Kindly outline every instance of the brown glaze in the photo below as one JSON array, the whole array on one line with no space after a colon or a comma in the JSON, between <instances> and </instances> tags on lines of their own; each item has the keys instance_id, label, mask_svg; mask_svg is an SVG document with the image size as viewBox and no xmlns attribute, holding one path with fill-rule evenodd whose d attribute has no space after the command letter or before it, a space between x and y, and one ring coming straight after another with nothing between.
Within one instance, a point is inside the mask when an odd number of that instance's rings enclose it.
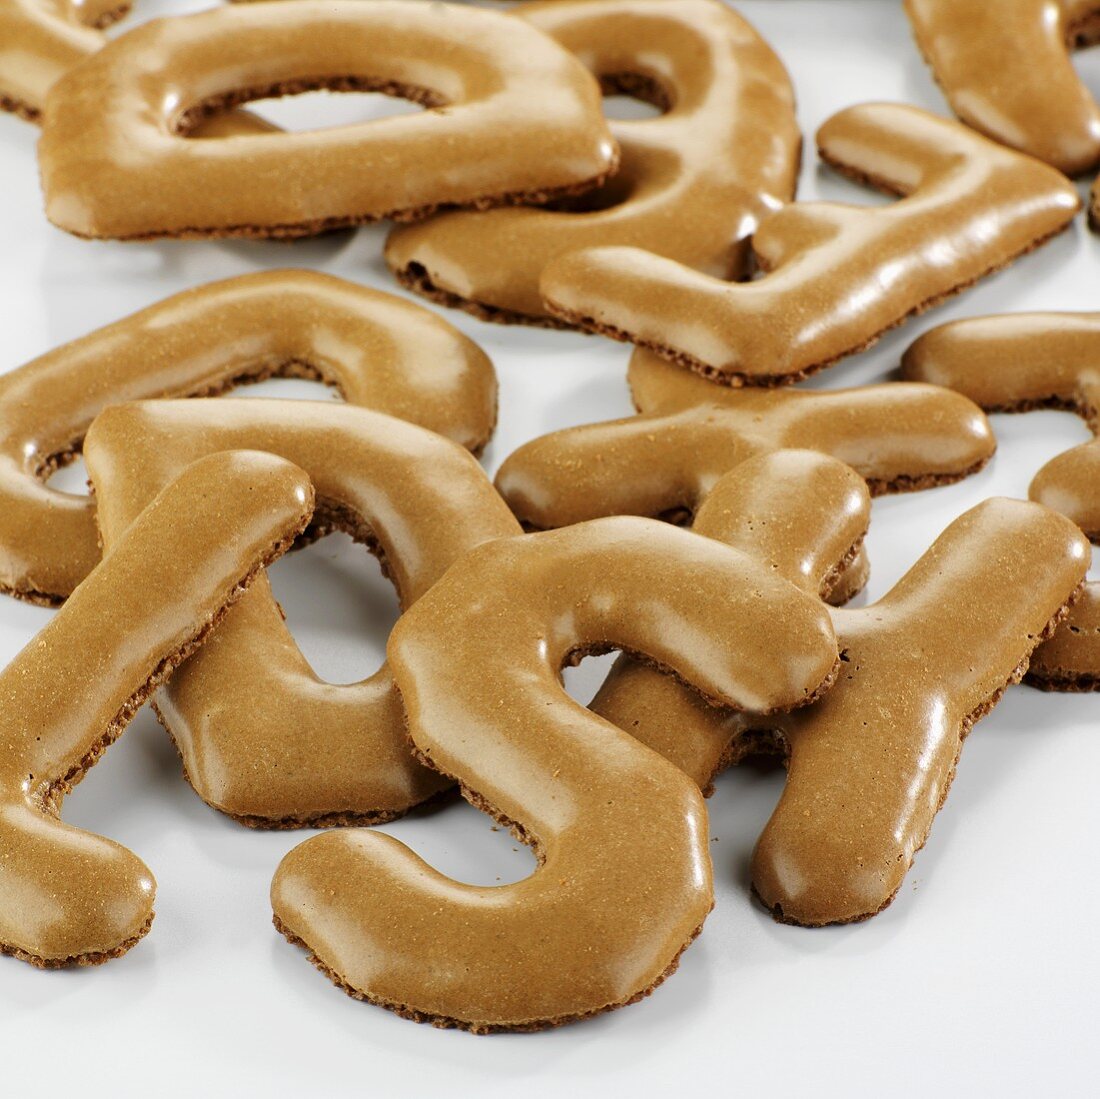
<instances>
[{"instance_id":1,"label":"brown glaze","mask_svg":"<svg viewBox=\"0 0 1100 1099\"><path fill-rule=\"evenodd\" d=\"M903 196L898 202L875 208L820 202L791 204L762 223L752 242L763 277L747 283L727 283L637 248L586 249L554 260L544 271L540 288L551 312L571 322L655 350L667 358L726 385L774 385L802 378L872 344L881 333L1007 264L1068 226L1080 204L1075 188L1061 174L1038 161L995 144L959 124L905 105L866 103L832 115L816 134L821 158L841 172L885 192Z\"/></svg>"},{"instance_id":2,"label":"brown glaze","mask_svg":"<svg viewBox=\"0 0 1100 1099\"><path fill-rule=\"evenodd\" d=\"M478 451L491 435L496 417L496 381L491 362L474 343L431 312L395 297L324 274L285 269L244 276L190 289L54 350L0 377L0 590L34 601L52 603L62 600L100 559L91 500L48 488L43 479L74 455L91 420L108 405L138 398L210 394L276 374L317 378L335 387L346 400L424 425Z\"/></svg>"},{"instance_id":3,"label":"brown glaze","mask_svg":"<svg viewBox=\"0 0 1100 1099\"><path fill-rule=\"evenodd\" d=\"M789 449L751 457L722 476L696 514L693 530L748 554L807 593L835 604L847 600L866 580L866 560L861 547L870 520L870 496L862 479L847 464L817 452ZM655 668L628 655L621 655L591 704L594 712L638 737L690 776L710 796L716 774L748 755L784 751L780 739L744 727L728 740L713 733L721 718L705 700ZM684 711L691 716L687 722L666 720L669 714Z\"/></svg>"},{"instance_id":4,"label":"brown glaze","mask_svg":"<svg viewBox=\"0 0 1100 1099\"><path fill-rule=\"evenodd\" d=\"M621 168L604 187L558 209L509 208L477 213L455 212L394 231L386 245L386 261L402 283L432 298L492 321L555 324L540 302L539 275L549 261L566 252L602 245L626 245L643 248L722 279L745 274L749 238L763 218L794 197L801 141L794 113L794 94L782 63L747 21L717 0L572 0L554 0L510 9L556 39L594 72L607 92L624 91L666 108L660 119L609 123L621 149Z\"/></svg>"},{"instance_id":5,"label":"brown glaze","mask_svg":"<svg viewBox=\"0 0 1100 1099\"><path fill-rule=\"evenodd\" d=\"M1088 542L1068 520L1034 503L999 498L986 501L954 521L892 591L871 607L831 611L841 650L842 670L835 686L820 700L798 712L770 717L726 712L709 707L683 685L638 666L617 667L593 703L595 711L666 755L704 788L721 767L762 746L788 754L788 780L778 805L756 847L752 869L753 889L779 920L810 926L859 920L874 915L893 899L950 786L963 738L1027 667L1028 658L1085 577ZM837 530L838 498L785 488L777 504L774 464L742 467L721 508L704 505L695 529L747 549L755 541L759 557L811 589L840 537L808 571L795 567L814 546L823 522ZM760 520L790 506L782 522ZM752 475L769 478L745 485Z\"/></svg>"},{"instance_id":6,"label":"brown glaze","mask_svg":"<svg viewBox=\"0 0 1100 1099\"><path fill-rule=\"evenodd\" d=\"M506 822L537 851L541 866L531 877L510 886L480 887L455 882L432 869L398 841L377 833L350 831L319 836L286 855L272 883L276 921L291 937L305 942L323 967L349 991L414 1019L473 1030L534 1029L581 1018L638 1000L670 971L711 908L713 899L705 807L695 784L629 736L593 715L564 694L559 669L584 653L619 647L644 654L728 705L770 710L805 703L828 681L837 660L832 632L823 606L745 555L673 527L637 518L618 518L490 543L468 554L401 620L387 649L416 750L439 771L457 777L468 800Z\"/></svg>"},{"instance_id":7,"label":"brown glaze","mask_svg":"<svg viewBox=\"0 0 1100 1099\"><path fill-rule=\"evenodd\" d=\"M1100 0L906 0L905 6L919 47L955 113L964 122L992 138L1047 162L1069 174L1080 174L1100 165L1100 107L1078 76L1067 51L1100 41Z\"/></svg>"},{"instance_id":8,"label":"brown glaze","mask_svg":"<svg viewBox=\"0 0 1100 1099\"><path fill-rule=\"evenodd\" d=\"M614 169L618 151L603 118L598 84L574 57L529 24L497 12L423 0L297 0L293 3L257 3L152 21L115 40L57 82L47 96L39 157L48 218L62 228L85 237L299 236L386 217L420 216L441 207L540 201L597 185ZM190 142L184 132L202 116L253 99L319 88L384 92L418 101L428 108L420 114L307 132L229 136L212 142Z\"/></svg>"},{"instance_id":9,"label":"brown glaze","mask_svg":"<svg viewBox=\"0 0 1100 1099\"><path fill-rule=\"evenodd\" d=\"M103 962L124 952L146 932L152 919L155 884L152 874L133 853L110 840L60 822L61 800L123 730L147 696L198 643L258 570L286 548L310 517L314 492L303 472L269 455L233 452L191 466L154 499L60 611L0 675L0 852L0 950L43 967Z\"/></svg>"},{"instance_id":10,"label":"brown glaze","mask_svg":"<svg viewBox=\"0 0 1100 1099\"><path fill-rule=\"evenodd\" d=\"M658 516L696 508L722 475L752 455L787 447L807 448L829 454L855 467L876 493L919 489L954 481L980 468L994 452L994 440L986 418L972 402L938 387L893 383L838 391L717 387L646 352L637 351L630 365L630 385L642 416L560 430L524 444L505 460L497 474L496 485L523 524L545 529L611 514Z\"/></svg>"},{"instance_id":11,"label":"brown glaze","mask_svg":"<svg viewBox=\"0 0 1100 1099\"><path fill-rule=\"evenodd\" d=\"M290 460L309 474L319 496L314 534L340 528L378 553L406 609L464 552L489 539L517 534L519 528L474 458L459 446L418 427L358 408L317 402L227 399L143 402L113 407L98 417L87 436L86 460L98 502L98 518L108 552L149 498L180 469L203 455L241 448L269 451ZM319 680L293 641L263 575L226 617L206 647L178 670L156 700L159 713L178 745L190 783L207 803L249 825L274 828L393 819L449 784L416 762L409 751L402 710L386 667L362 682L338 686Z\"/></svg>"},{"instance_id":12,"label":"brown glaze","mask_svg":"<svg viewBox=\"0 0 1100 1099\"><path fill-rule=\"evenodd\" d=\"M127 14L130 8L129 0L0 0L0 110L10 111L31 122L39 121L48 91L62 75L105 45L108 39L101 31ZM228 134L273 132L279 129L246 111L235 111L218 118L203 121L191 134L195 137L214 137Z\"/></svg>"},{"instance_id":13,"label":"brown glaze","mask_svg":"<svg viewBox=\"0 0 1100 1099\"><path fill-rule=\"evenodd\" d=\"M967 319L934 328L913 343L902 358L905 376L949 387L963 393L990 411L1022 412L1044 407L1076 411L1095 431L1100 423L1100 313L1028 313ZM1090 584L1055 637L1035 652L1028 676L1030 683L1060 690L1100 689L1100 585ZM1036 473L1029 490L1030 498L1070 517L1094 543L1100 540L1100 440L1094 440L1061 453Z\"/></svg>"}]
</instances>

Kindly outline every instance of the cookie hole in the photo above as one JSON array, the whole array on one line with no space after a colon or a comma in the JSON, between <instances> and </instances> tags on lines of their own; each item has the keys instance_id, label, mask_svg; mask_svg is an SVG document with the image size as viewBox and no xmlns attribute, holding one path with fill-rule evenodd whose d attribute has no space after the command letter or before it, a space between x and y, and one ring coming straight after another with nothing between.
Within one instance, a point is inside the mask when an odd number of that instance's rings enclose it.
<instances>
[{"instance_id":1,"label":"cookie hole","mask_svg":"<svg viewBox=\"0 0 1100 1099\"><path fill-rule=\"evenodd\" d=\"M336 532L281 558L268 568L268 575L275 597L285 612L287 625L304 657L319 677L333 684L355 683L371 675L384 662L386 641L400 613L396 593L373 556L344 533Z\"/></svg>"},{"instance_id":2,"label":"cookie hole","mask_svg":"<svg viewBox=\"0 0 1100 1099\"><path fill-rule=\"evenodd\" d=\"M57 465L46 479L46 483L50 488L73 495L88 496L87 471L82 455L78 454L62 456L53 460Z\"/></svg>"},{"instance_id":3,"label":"cookie hole","mask_svg":"<svg viewBox=\"0 0 1100 1099\"><path fill-rule=\"evenodd\" d=\"M176 114L173 127L181 136L218 137L218 129L211 124L228 111L247 105L249 112L273 126L272 133L318 131L418 113L425 109L446 109L446 98L432 89L369 78L340 78L290 80L262 87L231 90L186 107Z\"/></svg>"},{"instance_id":4,"label":"cookie hole","mask_svg":"<svg viewBox=\"0 0 1100 1099\"><path fill-rule=\"evenodd\" d=\"M567 693L581 705L588 706L606 677L619 653L612 652L594 656L586 656L575 665L568 665L562 669L562 678Z\"/></svg>"}]
</instances>

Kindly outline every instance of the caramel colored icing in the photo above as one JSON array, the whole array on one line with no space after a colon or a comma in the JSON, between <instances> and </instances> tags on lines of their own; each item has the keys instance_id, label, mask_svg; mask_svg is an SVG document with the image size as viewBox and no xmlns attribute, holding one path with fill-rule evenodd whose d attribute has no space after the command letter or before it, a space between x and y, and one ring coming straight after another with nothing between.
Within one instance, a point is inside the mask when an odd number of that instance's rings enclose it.
<instances>
[{"instance_id":1,"label":"caramel colored icing","mask_svg":"<svg viewBox=\"0 0 1100 1099\"><path fill-rule=\"evenodd\" d=\"M1068 55L1068 50L1100 41L1100 0L906 0L905 5L917 43L958 118L994 139L1039 158L1072 175L1100 165L1100 107L1080 79Z\"/></svg>"},{"instance_id":2,"label":"caramel colored icing","mask_svg":"<svg viewBox=\"0 0 1100 1099\"><path fill-rule=\"evenodd\" d=\"M477 346L433 313L403 300L323 274L286 269L239 277L185 291L52 351L0 378L0 589L39 602L56 602L65 597L100 559L92 501L46 487L43 479L80 449L82 437L96 414L112 404L140 398L208 394L275 374L321 378L348 400L421 424L478 451L491 435L496 415L496 381L491 362Z\"/></svg>"},{"instance_id":3,"label":"caramel colored icing","mask_svg":"<svg viewBox=\"0 0 1100 1099\"><path fill-rule=\"evenodd\" d=\"M146 23L117 39L56 82L47 99L39 157L48 218L79 236L137 239L161 236L298 236L382 218L418 216L442 207L541 201L597 185L613 170L618 152L603 117L598 84L579 61L533 26L499 12L417 0L300 0L223 8ZM202 115L253 99L320 87L380 91L416 100L428 108L420 114L301 133L235 135L208 142L189 142L185 130Z\"/></svg>"},{"instance_id":4,"label":"caramel colored icing","mask_svg":"<svg viewBox=\"0 0 1100 1099\"><path fill-rule=\"evenodd\" d=\"M751 282L728 283L640 249L618 247L582 250L553 260L542 274L541 289L550 311L569 322L652 349L675 362L727 385L773 385L802 378L872 344L882 332L1003 266L1068 226L1080 204L1075 188L1061 174L1038 161L998 145L963 126L907 105L868 103L846 109L831 117L816 134L821 158L841 172L885 192L903 196L898 202L875 208L823 202L791 204L763 222L751 242L764 276Z\"/></svg>"},{"instance_id":5,"label":"caramel colored icing","mask_svg":"<svg viewBox=\"0 0 1100 1099\"><path fill-rule=\"evenodd\" d=\"M538 1028L589 1016L639 999L669 972L713 905L705 807L696 784L627 735L568 698L561 685L560 667L584 653L619 647L646 654L724 704L769 710L805 703L826 683L836 663L835 641L823 606L745 555L668 525L635 518L615 518L558 531L499 540L464 556L396 626L387 649L417 752L441 772L457 777L468 800L506 822L536 850L541 866L517 884L487 888L459 883L437 872L393 838L360 830L321 834L287 854L271 886L276 922L291 938L304 941L325 970L350 992L410 1017L477 1031Z\"/></svg>"},{"instance_id":6,"label":"caramel colored icing","mask_svg":"<svg viewBox=\"0 0 1100 1099\"><path fill-rule=\"evenodd\" d=\"M86 457L105 547L109 552L150 497L182 468L204 455L243 448L270 451L308 472L319 497L313 534L340 528L378 553L405 609L414 603L460 555L487 540L518 533L518 526L474 458L461 447L419 427L364 409L319 402L224 398L216 400L148 401L113 407L99 416L88 433ZM402 710L386 667L362 682L337 686L320 680L292 640L265 576L261 576L199 653L180 667L157 699L158 712L178 745L190 783L207 803L251 826L282 827L391 819L449 785L442 777L416 763L409 751Z\"/></svg>"},{"instance_id":7,"label":"caramel colored icing","mask_svg":"<svg viewBox=\"0 0 1100 1099\"><path fill-rule=\"evenodd\" d=\"M147 931L153 915L155 883L152 874L132 852L110 840L60 822L61 800L123 730L147 696L198 643L262 565L277 556L309 520L314 495L306 476L288 463L260 453L222 454L187 469L151 502L59 612L0 675L0 795L5 800L0 816L0 950L41 966L99 963L124 952Z\"/></svg>"},{"instance_id":8,"label":"caramel colored icing","mask_svg":"<svg viewBox=\"0 0 1100 1099\"><path fill-rule=\"evenodd\" d=\"M755 454L790 447L810 449L834 456L854 467L877 493L920 489L957 480L980 468L994 452L994 438L984 414L968 399L934 386L893 383L836 391L719 387L678 369L649 352L637 351L630 365L630 384L642 415L561 430L524 444L504 461L495 484L521 521L531 527L550 528L606 515L627 514L655 516L695 509L723 474Z\"/></svg>"},{"instance_id":9,"label":"caramel colored icing","mask_svg":"<svg viewBox=\"0 0 1100 1099\"><path fill-rule=\"evenodd\" d=\"M903 373L907 376L959 390L988 410L1014 412L1053 407L1077 412L1095 431L1100 415L1100 313L1028 313L967 319L935 328L916 340L903 356ZM1036 650L1029 673L1030 682L1056 689L1100 689L1100 585L1090 584L1053 639ZM1061 453L1037 472L1028 491L1031 498L1068 516L1095 542L1100 541L1100 441L1094 440Z\"/></svg>"},{"instance_id":10,"label":"caramel colored icing","mask_svg":"<svg viewBox=\"0 0 1100 1099\"><path fill-rule=\"evenodd\" d=\"M468 310L488 320L552 324L539 294L539 274L551 259L571 251L604 245L637 246L722 279L744 274L750 237L763 217L794 196L801 145L789 77L772 50L745 20L718 0L576 0L525 4L513 10L559 41L591 69L608 92L626 91L667 109L662 118L610 123L621 150L621 168L604 187L558 209L507 208L484 212L454 212L394 231L386 245L386 260L401 282L435 299Z\"/></svg>"},{"instance_id":11,"label":"caramel colored icing","mask_svg":"<svg viewBox=\"0 0 1100 1099\"><path fill-rule=\"evenodd\" d=\"M705 788L722 766L763 745L788 754L788 779L779 803L756 847L752 867L753 889L778 919L806 926L866 919L891 902L947 793L965 734L1026 670L1029 655L1086 575L1088 543L1070 521L1034 503L998 498L986 501L954 521L891 592L871 607L831 611L843 661L837 683L822 699L796 712L764 717L714 709L673 679L631 662L619 662L592 704L595 711L663 754ZM840 544L863 525L854 508L848 511L848 534L844 533L843 502L851 488L799 473L795 457L777 456L733 471L699 513L695 529L748 551L811 591ZM804 554L818 554L808 569L802 566Z\"/></svg>"},{"instance_id":12,"label":"caramel colored icing","mask_svg":"<svg viewBox=\"0 0 1100 1099\"><path fill-rule=\"evenodd\" d=\"M101 30L124 16L131 8L127 0L0 0L0 109L10 111L32 122L39 121L48 91L63 74L105 45L108 40ZM272 132L278 128L247 112L241 111L201 122L191 135L198 137L213 137L227 134Z\"/></svg>"}]
</instances>

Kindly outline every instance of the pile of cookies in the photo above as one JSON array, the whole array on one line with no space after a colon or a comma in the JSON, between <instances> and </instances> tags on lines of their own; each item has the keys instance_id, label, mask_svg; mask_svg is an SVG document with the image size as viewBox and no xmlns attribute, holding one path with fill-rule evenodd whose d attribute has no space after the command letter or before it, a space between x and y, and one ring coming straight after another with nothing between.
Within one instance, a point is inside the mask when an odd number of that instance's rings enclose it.
<instances>
[{"instance_id":1,"label":"pile of cookies","mask_svg":"<svg viewBox=\"0 0 1100 1099\"><path fill-rule=\"evenodd\" d=\"M1094 424L1100 408L1100 313L991 316L933 328L905 352L901 381L850 389L800 390L795 384L1064 231L1082 204L1068 177L1100 166L1100 110L1077 82L1066 50L1100 39L1100 0L906 0L916 39L961 121L898 104L860 103L833 115L816 134L820 160L899 201L876 207L794 201L802 147L789 74L755 28L719 0L547 0L498 11L423 0L292 0L230 6L144 24L108 41L99 29L126 13L119 4L0 0L0 104L43 126L38 152L47 218L85 238L302 237L384 218L396 220L384 256L397 282L433 301L491 321L588 330L635 344L628 377L637 415L556 432L519 447L491 482L476 459L496 426L497 378L483 350L429 308L313 271L286 269L195 287L0 375L0 589L59 611L0 677L0 950L40 966L99 963L124 953L150 929L154 876L127 848L61 822L61 801L149 698L180 751L187 779L205 802L250 828L312 828L383 823L454 789L536 850L539 870L515 885L478 888L446 878L393 838L358 826L326 831L293 848L274 873L274 924L344 990L416 1020L484 1032L557 1026L639 1000L671 973L714 904L705 797L721 769L763 752L787 763L787 785L753 855L753 891L777 919L810 927L868 919L893 899L949 788L965 735L1015 681L1066 691L1100 688L1100 589L1085 582L1092 540L1100 537L1100 444L1077 446L1038 471L1028 500L989 499L952 522L894 589L872 606L841 609L866 583L870 496L946 485L980 470L996 447L984 411L1071 408ZM285 551L339 529L378 555L403 607L381 670L361 683L335 687L317 678L291 638L263 568ZM423 104L420 114L304 133L284 133L241 108L251 100L318 89L381 91ZM316 378L340 391L344 404L220 397L226 389L274 375ZM622 652L589 709L564 694L561 667L608 650ZM659 118L608 123L600 99L619 91L655 104ZM93 495L74 497L46 485L50 474L82 451Z\"/></svg>"}]
</instances>

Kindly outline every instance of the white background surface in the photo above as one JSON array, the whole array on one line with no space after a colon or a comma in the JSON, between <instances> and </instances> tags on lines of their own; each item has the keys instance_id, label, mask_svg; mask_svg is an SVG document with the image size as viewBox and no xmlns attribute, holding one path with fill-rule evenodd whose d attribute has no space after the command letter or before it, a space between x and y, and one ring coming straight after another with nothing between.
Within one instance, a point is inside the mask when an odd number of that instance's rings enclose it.
<instances>
[{"instance_id":1,"label":"white background surface","mask_svg":"<svg viewBox=\"0 0 1100 1099\"><path fill-rule=\"evenodd\" d=\"M1100 811L1100 696L1051 696L1017 686L968 740L951 794L894 905L867 924L813 931L777 925L748 897L748 856L781 788L781 774L745 769L726 774L710 804L718 906L674 977L645 1002L580 1025L537 1035L482 1038L415 1025L340 994L271 928L267 888L278 859L307 833L251 833L205 807L183 782L176 753L147 710L66 803L65 819L126 843L159 878L157 917L150 935L125 957L95 970L44 972L0 958L0 1092L16 1097L46 1089L88 1094L392 1095L654 1095L686 1090L784 1095L1096 1094ZM306 265L393 290L380 257L381 229L294 245L236 243L88 244L50 228L40 212L32 126L0 116L0 371L187 286L268 266ZM867 99L901 100L946 110L914 49L898 4L881 0L746 0L737 5L777 48L793 75L807 147L800 196L867 201L864 193L818 169L812 133L834 110ZM628 413L625 347L579 335L487 326L455 312L448 317L487 348L501 374L501 423L485 461L491 472L518 443L552 429ZM338 682L362 678L379 664L396 603L370 557L338 535L275 565L272 578L296 637L320 673ZM867 598L881 596L953 517L991 494L1023 495L1035 470L1055 453L1089 437L1083 424L1065 413L993 418L1001 449L988 469L958 486L876 501L869 543L873 571ZM953 317L1036 308L1096 308L1100 246L1080 218L1068 234L818 379L817 385L842 386L889 377L904 347L923 330ZM463 802L387 827L448 873L472 881L515 880L533 867L530 855ZM50 612L0 597L0 660L7 661L48 620ZM365 99L348 96L327 108L314 96L283 106L275 117L293 126L362 116ZM588 661L568 682L583 698L595 690L600 664ZM247 392L327 396L306 383L272 383ZM1078 59L1094 88L1100 89L1100 56Z\"/></svg>"}]
</instances>

